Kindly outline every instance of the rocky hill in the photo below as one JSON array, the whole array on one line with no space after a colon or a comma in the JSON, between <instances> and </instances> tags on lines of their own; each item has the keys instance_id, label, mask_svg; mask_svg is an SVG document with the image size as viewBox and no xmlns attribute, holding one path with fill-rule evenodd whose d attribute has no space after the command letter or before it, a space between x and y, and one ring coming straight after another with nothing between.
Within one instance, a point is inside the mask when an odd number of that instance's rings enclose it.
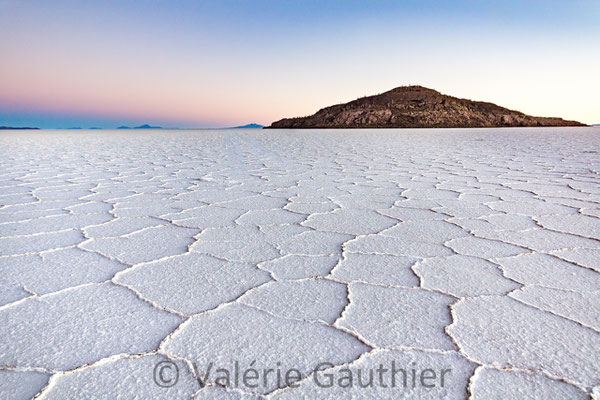
<instances>
[{"instance_id":1,"label":"rocky hill","mask_svg":"<svg viewBox=\"0 0 600 400\"><path fill-rule=\"evenodd\" d=\"M283 119L272 123L269 128L452 128L475 127L528 127L551 126L586 126L576 121L567 121L560 118L548 117L533 117L517 111L507 109L491 103L475 101L444 95L434 90L419 86L403 86L378 95L365 97L346 103L323 108L313 115L305 117Z\"/></svg>"}]
</instances>

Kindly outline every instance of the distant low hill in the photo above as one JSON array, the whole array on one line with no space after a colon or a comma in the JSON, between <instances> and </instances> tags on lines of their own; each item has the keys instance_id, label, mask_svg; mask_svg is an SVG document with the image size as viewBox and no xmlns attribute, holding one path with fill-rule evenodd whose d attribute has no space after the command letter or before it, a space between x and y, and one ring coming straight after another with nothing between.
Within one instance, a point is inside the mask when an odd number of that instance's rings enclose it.
<instances>
[{"instance_id":1,"label":"distant low hill","mask_svg":"<svg viewBox=\"0 0 600 400\"><path fill-rule=\"evenodd\" d=\"M254 123L250 123L250 124L240 126L224 128L227 129L257 129L264 128L264 126L259 124Z\"/></svg>"},{"instance_id":2,"label":"distant low hill","mask_svg":"<svg viewBox=\"0 0 600 400\"><path fill-rule=\"evenodd\" d=\"M0 126L0 129L3 130L38 130L41 128L33 127L14 127L4 126Z\"/></svg>"},{"instance_id":3,"label":"distant low hill","mask_svg":"<svg viewBox=\"0 0 600 400\"><path fill-rule=\"evenodd\" d=\"M305 117L283 119L272 123L268 128L454 128L477 127L529 127L552 126L587 126L577 121L567 121L560 118L534 117L490 103L458 98L441 94L437 91L420 86L403 86L378 95L365 97L346 103L323 108L313 115Z\"/></svg>"},{"instance_id":4,"label":"distant low hill","mask_svg":"<svg viewBox=\"0 0 600 400\"><path fill-rule=\"evenodd\" d=\"M135 127L131 127L123 126L118 127L117 129L162 129L162 127L155 126L151 126L147 124L146 124Z\"/></svg>"}]
</instances>

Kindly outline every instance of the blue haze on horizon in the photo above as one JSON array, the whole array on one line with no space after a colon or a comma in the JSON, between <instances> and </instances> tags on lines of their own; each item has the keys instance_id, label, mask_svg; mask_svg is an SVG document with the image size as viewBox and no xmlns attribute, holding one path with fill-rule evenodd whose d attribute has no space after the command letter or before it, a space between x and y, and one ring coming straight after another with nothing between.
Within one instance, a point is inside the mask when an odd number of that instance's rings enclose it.
<instances>
[{"instance_id":1,"label":"blue haze on horizon","mask_svg":"<svg viewBox=\"0 0 600 400\"><path fill-rule=\"evenodd\" d=\"M588 123L600 123L600 1L592 1L440 1L225 1L211 2L189 1L33 1L0 0L0 125L49 128L134 126L144 124L183 127L213 127L242 125L253 122L266 125L279 118L312 114L321 107L383 92L401 85L419 84L450 95L491 102L532 115L561 117Z\"/></svg>"}]
</instances>

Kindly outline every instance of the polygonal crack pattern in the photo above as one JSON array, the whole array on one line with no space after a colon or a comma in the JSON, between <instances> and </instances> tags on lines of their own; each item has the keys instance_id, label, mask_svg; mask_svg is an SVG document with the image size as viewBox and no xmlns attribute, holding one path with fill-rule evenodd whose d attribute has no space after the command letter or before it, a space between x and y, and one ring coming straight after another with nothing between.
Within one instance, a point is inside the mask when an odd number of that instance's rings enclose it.
<instances>
[{"instance_id":1,"label":"polygonal crack pattern","mask_svg":"<svg viewBox=\"0 0 600 400\"><path fill-rule=\"evenodd\" d=\"M0 397L21 399L104 398L366 398L543 398L564 399L600 397L600 161L596 153L600 136L591 128L483 130L301 131L74 132L2 133L0 183L0 363ZM389 388L389 374L383 385L322 387L315 378L358 376L394 362L397 367L442 373L442 386L428 387L414 381ZM296 368L303 375L296 388L274 380L257 387L240 387L205 375L207 365L227 368L234 361L259 368ZM166 365L178 371L177 386L157 385L155 366ZM323 361L327 367L319 374L313 369Z\"/></svg>"}]
</instances>

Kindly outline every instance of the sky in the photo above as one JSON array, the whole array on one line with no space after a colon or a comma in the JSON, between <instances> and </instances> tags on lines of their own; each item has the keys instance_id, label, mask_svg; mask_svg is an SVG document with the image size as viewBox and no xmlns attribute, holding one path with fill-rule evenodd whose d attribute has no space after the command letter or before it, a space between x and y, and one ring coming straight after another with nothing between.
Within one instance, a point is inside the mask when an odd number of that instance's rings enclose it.
<instances>
[{"instance_id":1,"label":"sky","mask_svg":"<svg viewBox=\"0 0 600 400\"><path fill-rule=\"evenodd\" d=\"M588 123L600 123L600 0L454 1L413 0L409 1L274 1L259 0L247 1L127 1L0 0L0 125L49 128L134 126L147 123L167 127L221 127L256 123L267 125L280 118L309 115L323 107L386 91L401 85L419 84L453 96L486 101L537 116L556 116Z\"/></svg>"}]
</instances>

